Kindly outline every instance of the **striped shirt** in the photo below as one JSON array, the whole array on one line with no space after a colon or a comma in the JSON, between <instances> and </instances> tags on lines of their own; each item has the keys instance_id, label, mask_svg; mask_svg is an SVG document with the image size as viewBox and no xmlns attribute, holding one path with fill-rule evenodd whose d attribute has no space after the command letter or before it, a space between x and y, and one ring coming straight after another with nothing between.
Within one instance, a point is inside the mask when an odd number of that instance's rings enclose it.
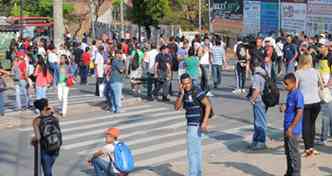
<instances>
[{"instance_id":1,"label":"striped shirt","mask_svg":"<svg viewBox=\"0 0 332 176\"><path fill-rule=\"evenodd\" d=\"M217 65L222 65L223 63L224 58L225 54L225 49L221 46L214 46L212 49L212 56L213 54L212 60L212 64Z\"/></svg>"},{"instance_id":2,"label":"striped shirt","mask_svg":"<svg viewBox=\"0 0 332 176\"><path fill-rule=\"evenodd\" d=\"M187 92L185 92L183 99L183 106L186 111L185 116L186 114L187 124L189 126L197 126L201 124L202 119L201 117L203 113L203 109L200 103L205 96L206 96L206 92L197 87L193 87L193 88L191 91Z\"/></svg>"}]
</instances>

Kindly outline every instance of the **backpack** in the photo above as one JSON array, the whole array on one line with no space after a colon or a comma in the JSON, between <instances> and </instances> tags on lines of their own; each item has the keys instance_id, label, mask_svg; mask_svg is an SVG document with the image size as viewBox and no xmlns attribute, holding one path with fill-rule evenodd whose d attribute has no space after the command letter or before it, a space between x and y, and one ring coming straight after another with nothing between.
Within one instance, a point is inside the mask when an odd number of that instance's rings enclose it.
<instances>
[{"instance_id":1,"label":"backpack","mask_svg":"<svg viewBox=\"0 0 332 176\"><path fill-rule=\"evenodd\" d=\"M196 89L194 87L192 93L194 103L196 104L194 105L199 105L204 108L201 109L203 109L201 119L202 117L202 121L205 115L205 110L204 110L205 108L203 104L197 99L197 94L198 94ZM207 97L209 102L210 102L211 106L211 110L210 112L209 119L213 118L214 114L215 116L212 104L209 98L210 97Z\"/></svg>"},{"instance_id":2,"label":"backpack","mask_svg":"<svg viewBox=\"0 0 332 176\"><path fill-rule=\"evenodd\" d=\"M39 127L41 138L41 146L47 153L52 154L58 154L59 151L62 144L62 135L58 119L55 116L54 118L53 114L46 117L40 118L40 123Z\"/></svg>"},{"instance_id":3,"label":"backpack","mask_svg":"<svg viewBox=\"0 0 332 176\"><path fill-rule=\"evenodd\" d=\"M262 97L262 99L264 103L267 107L273 107L279 104L280 93L279 88L278 88L276 83L267 73L267 71L265 75L261 74L263 73L256 72L257 75L259 75L265 79L265 83L263 92Z\"/></svg>"},{"instance_id":4,"label":"backpack","mask_svg":"<svg viewBox=\"0 0 332 176\"><path fill-rule=\"evenodd\" d=\"M115 144L114 155L114 164L115 168L121 172L128 173L134 170L135 166L134 162L134 158L131 151L128 146L125 143L121 142L117 142L119 143Z\"/></svg>"},{"instance_id":5,"label":"backpack","mask_svg":"<svg viewBox=\"0 0 332 176\"><path fill-rule=\"evenodd\" d=\"M131 67L132 70L135 70L139 68L139 60L140 60L138 51L136 49L135 54L132 60Z\"/></svg>"}]
</instances>

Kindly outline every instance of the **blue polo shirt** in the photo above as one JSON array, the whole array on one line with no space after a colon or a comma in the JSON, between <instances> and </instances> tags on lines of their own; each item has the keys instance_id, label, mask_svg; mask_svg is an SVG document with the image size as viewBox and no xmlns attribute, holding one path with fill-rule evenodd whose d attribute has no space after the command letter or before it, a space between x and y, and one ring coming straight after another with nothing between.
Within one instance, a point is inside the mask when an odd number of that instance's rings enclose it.
<instances>
[{"instance_id":1,"label":"blue polo shirt","mask_svg":"<svg viewBox=\"0 0 332 176\"><path fill-rule=\"evenodd\" d=\"M285 58L288 63L291 59L293 59L295 55L298 51L297 47L298 48L295 44L286 44L283 49L284 55Z\"/></svg>"},{"instance_id":2,"label":"blue polo shirt","mask_svg":"<svg viewBox=\"0 0 332 176\"><path fill-rule=\"evenodd\" d=\"M203 111L203 109L200 103L205 96L206 96L206 92L201 89L202 88L197 87L193 87L193 88L191 91L185 92L183 99L183 107L186 111L185 115L187 120L187 125L190 126L197 126L201 124L202 120L201 115L202 117Z\"/></svg>"},{"instance_id":3,"label":"blue polo shirt","mask_svg":"<svg viewBox=\"0 0 332 176\"><path fill-rule=\"evenodd\" d=\"M297 89L293 91L289 93L288 93L287 97L286 108L284 116L284 127L285 131L288 129L296 115L298 109L304 109L304 99L302 93L300 92L301 91ZM293 130L293 134L298 136L299 135L301 134L302 130L302 119L301 119Z\"/></svg>"}]
</instances>

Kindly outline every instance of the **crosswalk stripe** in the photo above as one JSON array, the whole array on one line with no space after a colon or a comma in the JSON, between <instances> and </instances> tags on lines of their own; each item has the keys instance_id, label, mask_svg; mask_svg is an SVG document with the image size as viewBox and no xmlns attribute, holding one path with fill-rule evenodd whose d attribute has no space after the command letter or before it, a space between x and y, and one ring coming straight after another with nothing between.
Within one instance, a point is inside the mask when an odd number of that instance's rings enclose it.
<instances>
[{"instance_id":1,"label":"crosswalk stripe","mask_svg":"<svg viewBox=\"0 0 332 176\"><path fill-rule=\"evenodd\" d=\"M143 134L146 134L154 131L168 129L173 129L181 127L185 127L185 124L183 123L178 123L173 125L165 127L150 129L152 130L148 130L137 132L132 133L125 135L121 135L121 140L126 141L125 139L129 137L136 136ZM139 139L131 141L126 142L127 145L136 145L140 143L151 141L156 139L168 137L171 135L178 135L184 133L184 131L179 132L177 131L175 132L169 133L166 135L160 136L156 136L148 137L143 139ZM99 148L97 146L96 148L84 150L78 152L78 155L84 155L91 154ZM88 145L104 142L104 138L99 138L101 139L93 140L93 143L91 143Z\"/></svg>"},{"instance_id":2,"label":"crosswalk stripe","mask_svg":"<svg viewBox=\"0 0 332 176\"><path fill-rule=\"evenodd\" d=\"M186 149L182 150L170 153L166 153L158 156L158 157L149 158L136 161L136 168L140 167L158 165L156 164L162 163L176 159L186 157ZM220 142L215 142L204 145L202 147L204 151L207 151L219 149L225 146L224 143ZM222 133L236 133L243 129L250 127L252 125L248 125L244 126L230 129L229 130L219 131ZM233 142L237 142L243 139L237 139L232 141ZM164 145L163 148L170 147L168 146ZM216 136L220 136L220 133L219 135L215 134ZM230 143L228 140L227 143ZM144 152L144 154L146 153L148 152ZM212 137L211 135L208 136Z\"/></svg>"},{"instance_id":3,"label":"crosswalk stripe","mask_svg":"<svg viewBox=\"0 0 332 176\"><path fill-rule=\"evenodd\" d=\"M175 115L184 114L184 111L173 111L171 112L167 112L167 115ZM153 117L157 117L165 115L165 113L163 112L159 113L156 113L149 116Z\"/></svg>"},{"instance_id":4,"label":"crosswalk stripe","mask_svg":"<svg viewBox=\"0 0 332 176\"><path fill-rule=\"evenodd\" d=\"M183 118L183 115L178 115L180 116L174 116L170 118L162 118L157 120L153 119L153 120L139 122L131 124L127 124L122 126L120 124L118 127L120 130L129 129L129 128L143 126L156 124L169 121ZM94 130L86 132L82 132L78 134L76 134L65 136L63 137L63 141L65 141L75 139L82 137L90 136L92 135L101 134L105 132L105 129L97 129L99 130ZM160 108L156 109L152 109L151 111L153 112L153 110L156 111L165 110L168 108Z\"/></svg>"},{"instance_id":5,"label":"crosswalk stripe","mask_svg":"<svg viewBox=\"0 0 332 176\"><path fill-rule=\"evenodd\" d=\"M118 114L114 114L110 115L102 116L91 118L75 120L71 120L60 122L61 127L68 125L70 125L78 123L85 123L90 122L107 119L111 117L117 117L128 116L143 113L150 112L150 110L141 110L143 111L126 112ZM151 107L151 105L138 105L140 106L135 106L122 109L126 111L132 110L143 109ZM20 131L31 131L34 129L31 127L26 127L28 128L23 128L17 129Z\"/></svg>"}]
</instances>

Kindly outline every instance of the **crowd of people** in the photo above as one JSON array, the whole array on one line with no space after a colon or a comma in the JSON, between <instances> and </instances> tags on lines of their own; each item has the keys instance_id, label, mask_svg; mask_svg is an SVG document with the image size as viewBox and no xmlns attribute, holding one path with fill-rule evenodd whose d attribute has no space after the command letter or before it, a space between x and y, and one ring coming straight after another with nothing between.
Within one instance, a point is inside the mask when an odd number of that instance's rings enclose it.
<instances>
[{"instance_id":1,"label":"crowd of people","mask_svg":"<svg viewBox=\"0 0 332 176\"><path fill-rule=\"evenodd\" d=\"M106 103L105 110L115 113L122 113L122 89L127 77L129 81L132 95L143 97L150 101L161 98L164 103L170 101L169 96L177 93L176 110L186 109L187 128L188 174L192 176L202 176L201 144L202 134L208 131L208 119L214 114L211 102L209 98L213 95L211 90L222 86L222 68L229 68L226 55L227 47L220 36L198 35L191 41L183 37L171 37L167 40L162 36L159 44L146 41L139 41L135 38L125 39L118 39L105 34L100 39L91 41L86 35L81 41L74 40L66 35L64 43L57 48L52 41L41 39L33 41L27 39L19 41L13 41L10 47L10 57L13 65L11 73L1 70L1 74L11 74L15 82L16 94L16 109L20 110L32 107L32 95L35 94L37 100L47 98L47 90L51 87L56 88L61 106L55 110L65 117L68 113L68 95L71 87L75 84L87 85L91 77L95 79L96 87L94 95L104 97ZM331 99L332 83L330 76L332 72L332 34L324 33L311 37L304 34L294 35L284 33L280 36L272 37L240 38L233 48L236 61L235 68L235 87L234 94L247 97L253 108L253 117L254 130L252 142L249 148L253 150L259 150L266 149L267 131L267 113L269 108L280 105L280 111L284 113L285 148L288 166L286 176L296 176L301 174L301 160L298 143L299 136L303 137L305 149L303 156L308 157L320 154L315 148L316 120L321 110L321 106L328 111L328 115L322 119L322 129L319 144L327 144L328 135L332 136L332 103ZM96 173L101 173L100 168L96 159L111 150L104 152L99 151L89 162L96 166ZM277 84L280 79L289 93L286 98L280 98L278 92L281 86ZM118 138L118 131L113 129L112 132L107 132L107 136L111 137L109 143ZM0 80L0 100L3 99L2 89ZM146 87L147 94L143 95L142 89ZM38 108L46 114L48 109ZM174 89L179 83L179 87L176 93ZM246 82L251 77L250 85ZM3 103L0 110L3 114Z\"/></svg>"}]
</instances>

